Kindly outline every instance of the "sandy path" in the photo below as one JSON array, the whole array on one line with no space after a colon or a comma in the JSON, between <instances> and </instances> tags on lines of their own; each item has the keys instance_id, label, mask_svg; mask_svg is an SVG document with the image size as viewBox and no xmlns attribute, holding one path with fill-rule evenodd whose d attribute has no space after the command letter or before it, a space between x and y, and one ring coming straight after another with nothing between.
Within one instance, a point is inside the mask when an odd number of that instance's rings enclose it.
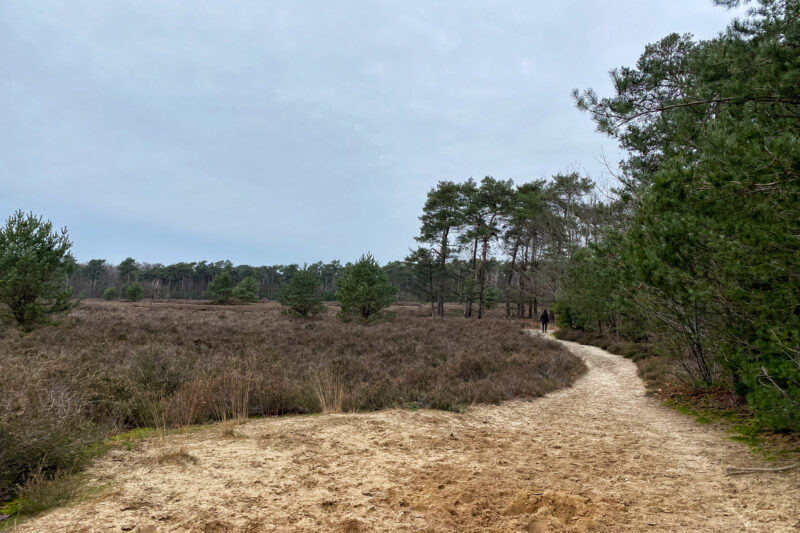
<instances>
[{"instance_id":1,"label":"sandy path","mask_svg":"<svg viewBox=\"0 0 800 533\"><path fill-rule=\"evenodd\" d=\"M723 432L698 424L648 398L633 363L597 348L565 343L585 360L590 370L572 388L532 401L512 401L499 406L477 406L464 413L392 410L378 413L275 418L252 421L235 429L236 437L223 437L218 428L147 442L135 452L114 451L91 470L98 484L114 479L114 487L99 499L51 512L19 527L22 531L511 531L793 531L800 515L800 472L724 477L725 466L757 463L744 446L728 440ZM188 452L190 461L168 460L176 452Z\"/></svg>"}]
</instances>

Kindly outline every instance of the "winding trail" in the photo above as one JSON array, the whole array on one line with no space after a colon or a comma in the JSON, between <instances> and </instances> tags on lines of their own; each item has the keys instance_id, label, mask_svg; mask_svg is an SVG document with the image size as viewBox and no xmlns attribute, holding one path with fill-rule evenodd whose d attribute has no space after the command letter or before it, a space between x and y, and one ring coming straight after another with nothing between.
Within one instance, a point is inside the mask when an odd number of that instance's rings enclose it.
<instances>
[{"instance_id":1,"label":"winding trail","mask_svg":"<svg viewBox=\"0 0 800 533\"><path fill-rule=\"evenodd\" d=\"M477 406L464 413L392 410L377 413L274 418L251 421L235 428L235 436L224 437L218 428L146 441L137 451L113 451L91 469L94 484L113 482L112 488L96 499L54 511L19 526L19 531L489 531L793 531L800 515L800 473L724 477L725 466L758 465L745 446L735 443L719 430L699 424L649 398L632 362L594 347L564 343L586 361L589 371L570 388L532 401L511 401L498 406Z\"/></svg>"}]
</instances>

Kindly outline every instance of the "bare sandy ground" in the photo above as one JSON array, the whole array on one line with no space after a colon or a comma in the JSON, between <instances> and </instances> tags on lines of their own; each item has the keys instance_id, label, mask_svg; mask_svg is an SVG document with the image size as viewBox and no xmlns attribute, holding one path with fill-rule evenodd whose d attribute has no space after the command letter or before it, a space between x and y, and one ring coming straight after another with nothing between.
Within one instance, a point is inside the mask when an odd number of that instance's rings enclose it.
<instances>
[{"instance_id":1,"label":"bare sandy ground","mask_svg":"<svg viewBox=\"0 0 800 533\"><path fill-rule=\"evenodd\" d=\"M512 401L499 406L477 406L464 413L392 410L378 413L276 418L248 422L235 428L234 436L223 436L219 428L148 441L136 451L113 451L90 470L95 484L113 482L112 488L95 500L56 510L19 526L18 531L433 531L793 531L800 515L800 474L796 472L724 477L725 466L759 465L744 446L728 440L725 434L663 407L646 394L633 363L597 348L565 343L585 360L590 370L572 388L532 401Z\"/></svg>"}]
</instances>

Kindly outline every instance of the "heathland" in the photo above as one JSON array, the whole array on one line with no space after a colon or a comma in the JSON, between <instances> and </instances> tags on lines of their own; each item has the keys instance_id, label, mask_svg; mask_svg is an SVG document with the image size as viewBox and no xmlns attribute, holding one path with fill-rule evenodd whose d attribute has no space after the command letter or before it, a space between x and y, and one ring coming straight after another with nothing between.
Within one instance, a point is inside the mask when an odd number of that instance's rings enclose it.
<instances>
[{"instance_id":1,"label":"heathland","mask_svg":"<svg viewBox=\"0 0 800 533\"><path fill-rule=\"evenodd\" d=\"M553 341L537 334L523 336L512 326L504 336L557 359L571 353L583 359L588 368L572 386L533 400L510 400L498 405L475 405L464 411L418 409L414 406L377 412L258 418L175 432L149 432L152 437L142 440L129 435L115 441L113 448L85 473L84 501L20 524L19 531L53 532L66 530L191 531L485 531L576 532L599 531L793 531L800 488L800 471L726 477L726 466L761 466L742 443L729 440L719 426L699 424L648 396L633 362L597 348ZM474 342L485 330L469 334L464 326L464 334ZM448 319L454 330L465 321ZM524 350L509 358L526 357Z\"/></svg>"},{"instance_id":2,"label":"heathland","mask_svg":"<svg viewBox=\"0 0 800 533\"><path fill-rule=\"evenodd\" d=\"M435 320L426 315L426 306L395 306L396 319L370 324L337 320L334 309L313 321L282 315L280 306L272 303L222 306L199 302L117 302L85 301L59 324L27 332L7 327L0 341L4 373L0 385L0 461L4 466L0 487L0 501L13 495L18 484L81 467L93 445L111 435L138 427L167 428L254 416L314 413L324 411L368 411L392 407L429 408L459 411L472 404L536 397L570 385L584 370L582 362L554 341L530 338L519 323L489 318L479 322L460 319Z\"/></svg>"}]
</instances>

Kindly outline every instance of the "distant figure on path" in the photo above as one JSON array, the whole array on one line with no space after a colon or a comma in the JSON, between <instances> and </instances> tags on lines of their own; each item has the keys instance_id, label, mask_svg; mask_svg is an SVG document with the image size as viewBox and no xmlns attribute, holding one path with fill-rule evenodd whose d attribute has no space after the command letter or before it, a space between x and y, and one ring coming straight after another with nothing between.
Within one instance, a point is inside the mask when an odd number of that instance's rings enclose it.
<instances>
[{"instance_id":1,"label":"distant figure on path","mask_svg":"<svg viewBox=\"0 0 800 533\"><path fill-rule=\"evenodd\" d=\"M542 326L542 332L545 333L547 332L547 328L549 321L549 315L546 309L544 309L540 319Z\"/></svg>"}]
</instances>

